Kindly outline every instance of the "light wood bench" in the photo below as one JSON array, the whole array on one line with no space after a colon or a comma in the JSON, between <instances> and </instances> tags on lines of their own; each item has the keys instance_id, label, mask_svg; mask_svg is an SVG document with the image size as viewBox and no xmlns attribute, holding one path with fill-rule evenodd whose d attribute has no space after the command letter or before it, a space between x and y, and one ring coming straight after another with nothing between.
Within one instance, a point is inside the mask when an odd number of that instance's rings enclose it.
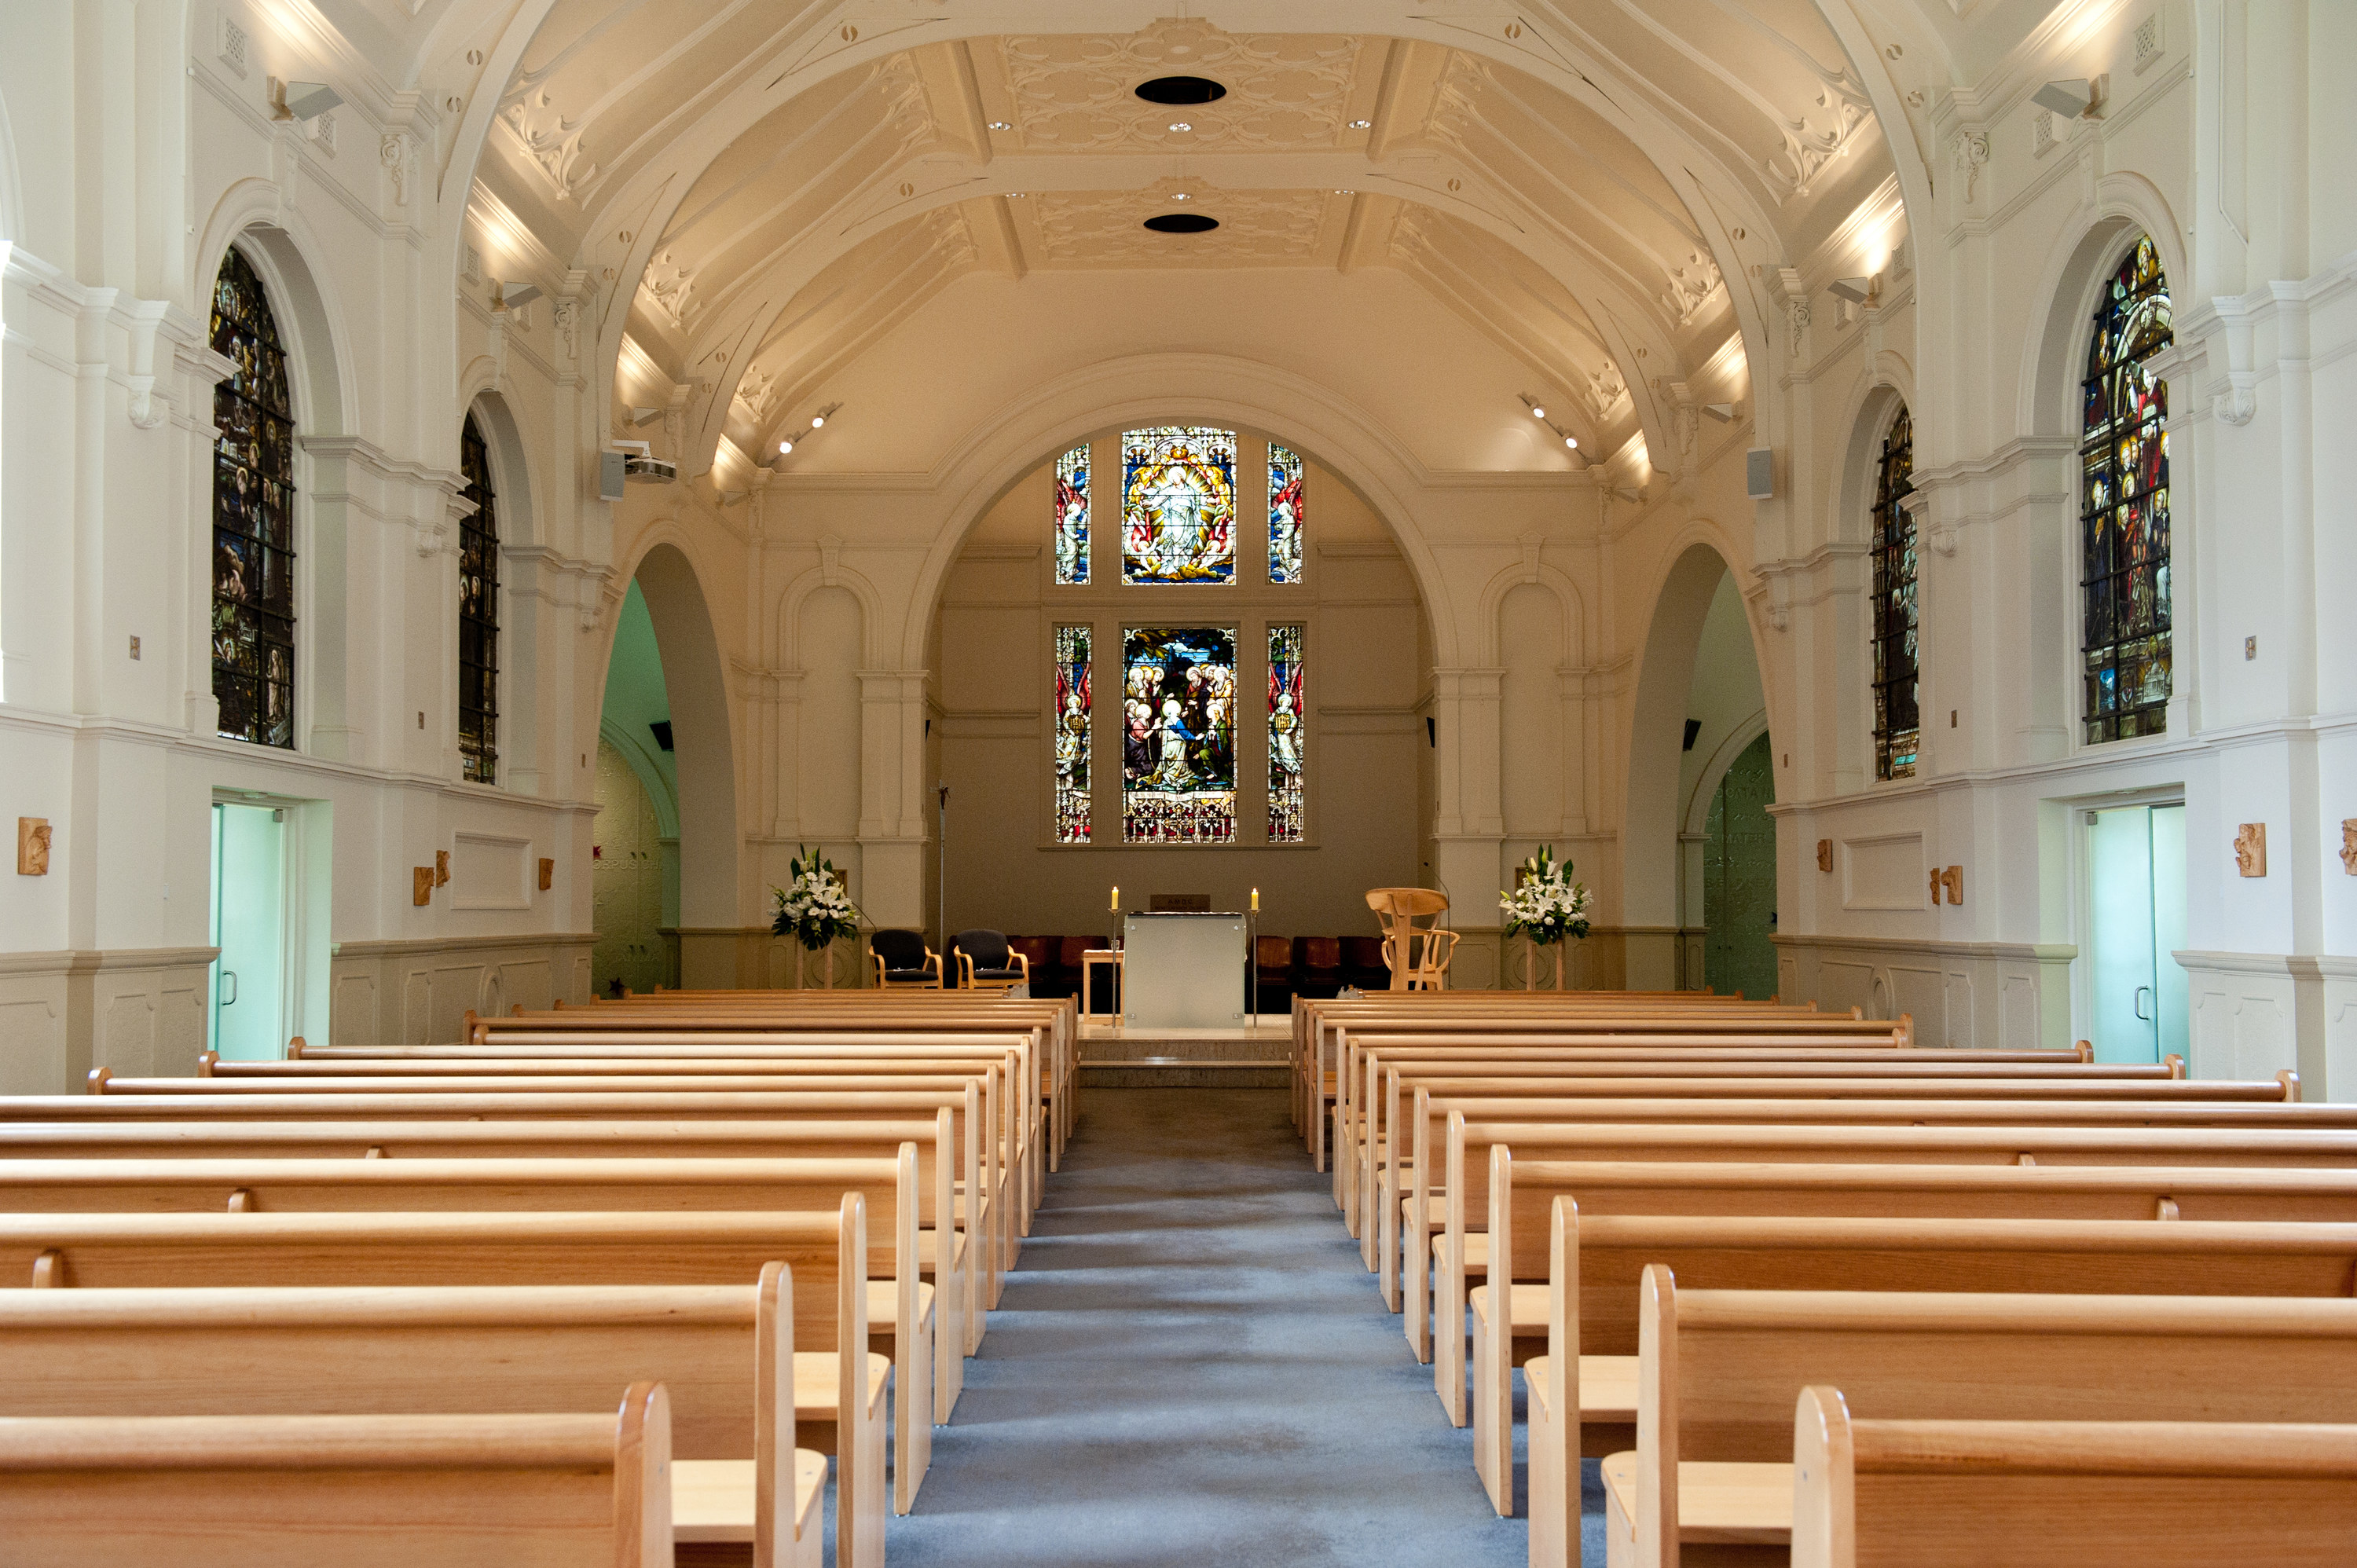
<instances>
[{"instance_id":1,"label":"light wood bench","mask_svg":"<svg viewBox=\"0 0 2357 1568\"><path fill-rule=\"evenodd\" d=\"M957 1225L971 1225L982 1246L977 1265L982 1309L994 1308L1019 1241L1013 1204L996 1202L1005 1186L1006 1141L993 1135L980 1085L970 1083L956 1090L780 1091L774 1092L661 1091L611 1086L583 1092L330 1092L221 1096L189 1094L0 1097L0 1146L5 1146L11 1124L50 1125L158 1122L293 1123L307 1122L443 1123L487 1121L523 1123L540 1122L744 1122L750 1119L790 1122L904 1122L950 1109L957 1118L961 1176L956 1185Z\"/></svg>"},{"instance_id":2,"label":"light wood bench","mask_svg":"<svg viewBox=\"0 0 2357 1568\"><path fill-rule=\"evenodd\" d=\"M846 1193L858 1193L866 1208L868 1249L863 1270L870 1346L892 1357L895 1371L896 1511L907 1513L930 1464L931 1426L946 1420L962 1388L963 1348L941 1294L918 1277L917 1146L906 1143L889 1159L705 1161L621 1160L128 1160L0 1161L0 1212L50 1214L265 1213L430 1213L509 1211L835 1213Z\"/></svg>"},{"instance_id":3,"label":"light wood bench","mask_svg":"<svg viewBox=\"0 0 2357 1568\"><path fill-rule=\"evenodd\" d=\"M1813 1381L1840 1385L1858 1414L1942 1420L2321 1422L2348 1414L2357 1395L2357 1302L2164 1297L2017 1294L1680 1290L1668 1270L1654 1265L1642 1275L1637 1449L1609 1460L1609 1539L1635 1548L1614 1563L1677 1568L1684 1546L1718 1542L1787 1545L1794 1484L1788 1409ZM1772 1507L1715 1494L1727 1484L1775 1493ZM1684 1526L1688 1501L1713 1524Z\"/></svg>"},{"instance_id":4,"label":"light wood bench","mask_svg":"<svg viewBox=\"0 0 2357 1568\"><path fill-rule=\"evenodd\" d=\"M2142 1568L2210 1568L2223 1558L2291 1568L2345 1565L2357 1535L2357 1425L2031 1420L1998 1422L1857 1419L1847 1414L1842 1390L1816 1386L1802 1395L1793 1434L1799 1472L1793 1495L1792 1568L1857 1568L1881 1563L1950 1568L1999 1562L2019 1568L2078 1568L2095 1563L2132 1563Z\"/></svg>"},{"instance_id":5,"label":"light wood bench","mask_svg":"<svg viewBox=\"0 0 2357 1568\"><path fill-rule=\"evenodd\" d=\"M660 1383L632 1383L615 1414L76 1417L0 1419L0 1541L12 1563L135 1563L145 1568L312 1568L330 1560L341 1568L659 1568L673 1562L669 1407Z\"/></svg>"},{"instance_id":6,"label":"light wood bench","mask_svg":"<svg viewBox=\"0 0 2357 1568\"><path fill-rule=\"evenodd\" d=\"M670 1511L676 1541L750 1543L757 1568L820 1563L826 1456L795 1445L795 1297L786 1264L768 1264L756 1286L309 1287L0 1291L0 1416L507 1415L595 1410L610 1397L617 1374L662 1381L671 1401L673 1458ZM832 1389L842 1374L818 1354L801 1380Z\"/></svg>"},{"instance_id":7,"label":"light wood bench","mask_svg":"<svg viewBox=\"0 0 2357 1568\"><path fill-rule=\"evenodd\" d=\"M2180 1081L2130 1086L2169 1097L2115 1103L2057 1097L1992 1100L1969 1084L1953 1094L1805 1100L1790 1095L1715 1099L1705 1093L1649 1099L1599 1096L1559 1100L1542 1090L1528 1095L1447 1098L1419 1087L1409 1125L1415 1138L1410 1199L1403 1208L1407 1234L1401 1254L1405 1278L1406 1332L1413 1347L1437 1359L1444 1334L1426 1351L1426 1308L1437 1313L1452 1287L1461 1308L1463 1273L1480 1265L1470 1250L1443 1243L1451 1226L1460 1232L1480 1228L1486 1210L1487 1149L1476 1140L1461 1166L1450 1118L1461 1115L1469 1124L1571 1122L1743 1126L2051 1126L2307 1128L2357 1132L2357 1107L2243 1102L2232 1098L2240 1090L2275 1086L2228 1084L2222 1100L2206 1100L2204 1083ZM1428 1295L1415 1275L1432 1271ZM1435 1210L1444 1216L1435 1239Z\"/></svg>"},{"instance_id":8,"label":"light wood bench","mask_svg":"<svg viewBox=\"0 0 2357 1568\"><path fill-rule=\"evenodd\" d=\"M1633 1447L1634 1397L1625 1423L1594 1405L1587 1387L1593 1368L1634 1396L1635 1361L1599 1364L1591 1358L1635 1358L1639 1354L1641 1283L1645 1267L1660 1263L1686 1290L2004 1293L2035 1294L2349 1298L2357 1258L2357 1225L2307 1223L1581 1216L1570 1199L1557 1199L1551 1217L1547 1355L1524 1365L1533 1451L1545 1460L1532 1471L1533 1498L1566 1475L1576 1498L1578 1455Z\"/></svg>"},{"instance_id":9,"label":"light wood bench","mask_svg":"<svg viewBox=\"0 0 2357 1568\"><path fill-rule=\"evenodd\" d=\"M820 1358L798 1361L795 1391L801 1444L837 1456L837 1494L852 1498L852 1515L877 1520L877 1555L859 1557L856 1568L875 1568L881 1560L880 1522L887 1509L885 1430L891 1363L867 1348L866 1205L854 1191L834 1214L585 1212L398 1214L0 1215L0 1287L104 1289L195 1285L753 1285L769 1262L785 1262L798 1283L796 1349ZM801 1377L806 1368L820 1379L833 1367L839 1375L807 1387Z\"/></svg>"},{"instance_id":10,"label":"light wood bench","mask_svg":"<svg viewBox=\"0 0 2357 1568\"><path fill-rule=\"evenodd\" d=\"M1512 1505L1512 1367L1550 1353L1551 1217L1555 1201L1572 1203L1585 1220L1610 1216L1814 1217L1945 1219L2000 1219L2294 1222L2357 1225L2357 1170L2270 1170L1904 1165L1616 1165L1523 1160L1501 1144L1491 1147L1491 1283L1470 1293L1474 1329L1472 1414L1477 1468L1501 1513ZM1578 1412L1583 1450L1591 1457L1610 1450L1629 1407L1598 1405ZM1591 1352L1582 1363L1622 1393L1628 1369ZM1512 1282L1501 1335L1500 1274Z\"/></svg>"}]
</instances>

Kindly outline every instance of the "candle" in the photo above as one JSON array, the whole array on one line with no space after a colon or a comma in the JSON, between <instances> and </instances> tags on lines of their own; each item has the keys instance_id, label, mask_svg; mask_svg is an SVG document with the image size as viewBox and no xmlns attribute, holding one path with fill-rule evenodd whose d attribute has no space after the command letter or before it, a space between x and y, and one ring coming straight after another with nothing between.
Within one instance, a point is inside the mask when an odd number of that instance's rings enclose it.
<instances>
[{"instance_id":1,"label":"candle","mask_svg":"<svg viewBox=\"0 0 2357 1568\"><path fill-rule=\"evenodd\" d=\"M1112 894L1111 909L1117 912L1119 908L1119 892L1118 886L1114 885L1112 888Z\"/></svg>"},{"instance_id":2,"label":"candle","mask_svg":"<svg viewBox=\"0 0 2357 1568\"><path fill-rule=\"evenodd\" d=\"M1251 890L1251 909L1254 912L1258 910L1259 894L1256 886Z\"/></svg>"}]
</instances>

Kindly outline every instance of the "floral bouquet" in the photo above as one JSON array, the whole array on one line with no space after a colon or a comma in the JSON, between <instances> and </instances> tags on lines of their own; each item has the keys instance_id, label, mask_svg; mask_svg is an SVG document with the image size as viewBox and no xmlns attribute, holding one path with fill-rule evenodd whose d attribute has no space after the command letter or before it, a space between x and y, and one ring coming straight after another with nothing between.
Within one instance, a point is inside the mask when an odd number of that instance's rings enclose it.
<instances>
[{"instance_id":1,"label":"floral bouquet","mask_svg":"<svg viewBox=\"0 0 2357 1568\"><path fill-rule=\"evenodd\" d=\"M786 888L771 887L777 908L771 928L774 935L793 937L805 950L815 953L830 946L836 939L856 932L861 913L847 897L841 874L832 864L806 846L791 861L791 881Z\"/></svg>"},{"instance_id":2,"label":"floral bouquet","mask_svg":"<svg viewBox=\"0 0 2357 1568\"><path fill-rule=\"evenodd\" d=\"M1571 864L1554 861L1551 846L1545 846L1520 865L1514 889L1501 892L1501 906L1507 917L1506 935L1523 934L1539 946L1552 946L1571 938L1584 939L1590 929L1587 913L1591 897L1584 885L1570 881Z\"/></svg>"}]
</instances>

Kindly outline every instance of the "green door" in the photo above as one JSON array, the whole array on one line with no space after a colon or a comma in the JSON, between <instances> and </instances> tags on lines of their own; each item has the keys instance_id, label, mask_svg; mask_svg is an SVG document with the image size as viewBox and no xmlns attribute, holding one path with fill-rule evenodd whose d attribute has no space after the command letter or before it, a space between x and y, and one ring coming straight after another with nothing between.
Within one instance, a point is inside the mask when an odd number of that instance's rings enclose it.
<instances>
[{"instance_id":1,"label":"green door","mask_svg":"<svg viewBox=\"0 0 2357 1568\"><path fill-rule=\"evenodd\" d=\"M2127 1063L2151 1062L2187 1052L2187 979L2172 954L2185 944L2185 811L2181 804L2115 808L2087 812L2090 927L2087 944L2091 1039L2099 1061Z\"/></svg>"}]
</instances>

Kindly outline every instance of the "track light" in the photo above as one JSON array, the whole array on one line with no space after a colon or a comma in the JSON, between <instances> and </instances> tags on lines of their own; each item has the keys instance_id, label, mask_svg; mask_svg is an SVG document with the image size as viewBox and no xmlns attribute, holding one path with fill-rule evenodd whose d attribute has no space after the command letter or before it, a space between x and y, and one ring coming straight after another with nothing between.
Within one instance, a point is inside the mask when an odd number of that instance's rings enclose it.
<instances>
[{"instance_id":1,"label":"track light","mask_svg":"<svg viewBox=\"0 0 2357 1568\"><path fill-rule=\"evenodd\" d=\"M780 442L779 446L780 455L790 455L794 449L794 442L791 439L784 439Z\"/></svg>"},{"instance_id":2,"label":"track light","mask_svg":"<svg viewBox=\"0 0 2357 1568\"><path fill-rule=\"evenodd\" d=\"M813 430L823 428L826 422L826 417L823 413L813 416L810 422L811 426Z\"/></svg>"},{"instance_id":3,"label":"track light","mask_svg":"<svg viewBox=\"0 0 2357 1568\"><path fill-rule=\"evenodd\" d=\"M1578 442L1576 436L1567 435L1564 437L1565 444L1567 449L1577 450L1578 446Z\"/></svg>"},{"instance_id":4,"label":"track light","mask_svg":"<svg viewBox=\"0 0 2357 1568\"><path fill-rule=\"evenodd\" d=\"M1534 404L1531 409L1534 417L1543 422L1547 418L1544 407Z\"/></svg>"}]
</instances>

